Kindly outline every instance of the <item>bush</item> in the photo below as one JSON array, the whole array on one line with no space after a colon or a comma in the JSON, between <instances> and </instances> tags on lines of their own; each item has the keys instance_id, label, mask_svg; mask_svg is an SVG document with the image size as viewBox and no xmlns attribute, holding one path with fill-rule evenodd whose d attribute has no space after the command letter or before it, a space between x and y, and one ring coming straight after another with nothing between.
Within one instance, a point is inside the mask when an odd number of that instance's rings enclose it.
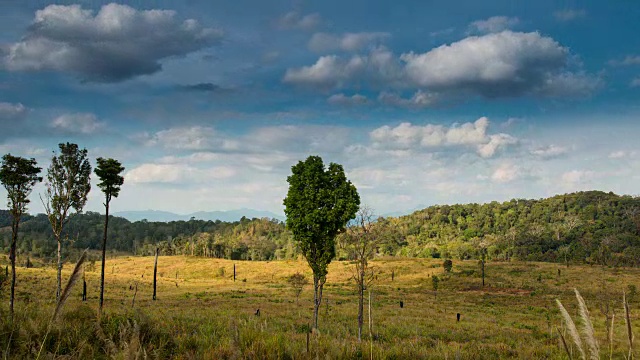
<instances>
[{"instance_id":1,"label":"bush","mask_svg":"<svg viewBox=\"0 0 640 360\"><path fill-rule=\"evenodd\" d=\"M453 264L451 259L448 259L443 262L443 265L442 265L446 273L447 272L451 272Z\"/></svg>"}]
</instances>

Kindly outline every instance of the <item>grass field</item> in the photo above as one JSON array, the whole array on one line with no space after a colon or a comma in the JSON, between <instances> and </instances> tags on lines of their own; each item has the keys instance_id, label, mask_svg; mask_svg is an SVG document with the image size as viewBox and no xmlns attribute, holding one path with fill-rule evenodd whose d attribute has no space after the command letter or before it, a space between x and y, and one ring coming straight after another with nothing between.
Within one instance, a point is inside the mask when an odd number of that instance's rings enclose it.
<instances>
[{"instance_id":1,"label":"grass field","mask_svg":"<svg viewBox=\"0 0 640 360\"><path fill-rule=\"evenodd\" d=\"M97 317L99 262L93 271L87 271L88 302L81 302L81 281L74 289L60 319L53 324L44 344L41 358L85 358L274 359L329 359L350 358L401 359L431 358L436 359L568 358L558 339L558 331L565 331L554 299L560 299L571 315L577 318L577 303L572 289L579 289L589 308L603 359L610 356L604 313L600 310L608 303L615 312L613 358L624 358L629 350L622 301L622 291L640 287L640 269L622 269L582 266L566 267L548 263L486 263L486 286L482 287L480 267L476 261L454 261L453 272L444 274L441 259L379 259L372 262L378 274L372 290L373 339L369 339L366 319L363 343L357 341L357 298L352 278L353 264L335 260L330 267L320 314L320 331L311 335L307 350L307 334L312 314L312 285L307 285L298 303L285 278L299 271L311 278L311 271L304 261L245 262L176 256L158 258L158 300L152 301L153 257L119 257L107 260L106 273L105 312L101 319ZM40 350L54 306L55 269L47 267L25 269L18 267L16 318L13 327L8 320L8 286L2 290L0 350L5 358L35 358ZM638 300L632 292L630 306L634 333L638 333L640 324L636 319ZM432 289L433 274L441 279L436 298ZM66 264L64 277L68 277L74 264ZM455 321L457 312L461 314L460 322ZM233 265L238 277L233 281ZM254 315L258 308L261 316Z\"/></svg>"}]
</instances>

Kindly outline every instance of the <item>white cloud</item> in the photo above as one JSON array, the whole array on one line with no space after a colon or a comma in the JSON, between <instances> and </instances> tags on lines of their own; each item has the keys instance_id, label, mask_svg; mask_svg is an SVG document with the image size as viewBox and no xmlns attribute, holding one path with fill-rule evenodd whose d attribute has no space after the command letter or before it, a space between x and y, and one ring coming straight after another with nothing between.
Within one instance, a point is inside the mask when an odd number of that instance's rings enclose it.
<instances>
[{"instance_id":1,"label":"white cloud","mask_svg":"<svg viewBox=\"0 0 640 360\"><path fill-rule=\"evenodd\" d=\"M283 15L278 21L278 26L282 29L291 29L312 30L316 28L321 24L322 20L321 16L317 13L302 15L297 11L292 11Z\"/></svg>"},{"instance_id":2,"label":"white cloud","mask_svg":"<svg viewBox=\"0 0 640 360\"><path fill-rule=\"evenodd\" d=\"M239 148L239 144L235 141L224 137L217 133L212 127L200 126L193 126L191 127L178 127L159 131L152 135L143 135L142 138L147 145L159 145L168 148L186 150L221 150L225 151L230 150L235 150Z\"/></svg>"},{"instance_id":3,"label":"white cloud","mask_svg":"<svg viewBox=\"0 0 640 360\"><path fill-rule=\"evenodd\" d=\"M564 21L564 22L573 20L586 17L587 13L584 9L567 9L565 10L559 10L554 12L553 15L558 21Z\"/></svg>"},{"instance_id":4,"label":"white cloud","mask_svg":"<svg viewBox=\"0 0 640 360\"><path fill-rule=\"evenodd\" d=\"M414 89L442 95L463 95L474 94L491 98L529 95L563 97L588 95L600 87L602 79L580 72L569 71L569 50L551 38L543 36L536 32L525 33L506 30L501 32L469 37L449 45L443 45L421 54L411 52L396 56L383 47L376 48L366 55L354 55L349 58L336 55L321 56L314 65L287 69L283 82L323 89L340 88L359 88L366 86L381 89Z\"/></svg>"},{"instance_id":5,"label":"white cloud","mask_svg":"<svg viewBox=\"0 0 640 360\"><path fill-rule=\"evenodd\" d=\"M41 10L36 11L34 20L27 33L21 41L10 45L6 56L2 60L5 68L11 71L27 71L54 70L76 74L86 80L100 82L112 82L125 80L136 76L152 74L161 70L161 60L173 56L181 56L217 43L223 37L220 30L202 27L194 18L179 22L174 11L168 10L137 10L129 6L112 3L102 7L98 13L94 15L92 10L83 9L80 5L50 5Z\"/></svg>"},{"instance_id":6,"label":"white cloud","mask_svg":"<svg viewBox=\"0 0 640 360\"><path fill-rule=\"evenodd\" d=\"M236 174L236 170L227 166L212 167L203 169L180 163L164 164L146 163L138 166L128 171L125 175L126 182L135 184L154 183L170 183L179 184L205 182L217 179L224 179L232 177Z\"/></svg>"},{"instance_id":7,"label":"white cloud","mask_svg":"<svg viewBox=\"0 0 640 360\"><path fill-rule=\"evenodd\" d=\"M339 50L354 52L361 50L367 47L378 45L391 37L389 33L381 32L370 32L348 33L337 35L319 32L321 33L315 33L308 42L308 48L312 51L322 53L330 51Z\"/></svg>"},{"instance_id":8,"label":"white cloud","mask_svg":"<svg viewBox=\"0 0 640 360\"><path fill-rule=\"evenodd\" d=\"M341 94L335 94L331 96L327 99L327 102L332 105L348 106L359 105L363 105L369 103L367 97L359 94L355 94L351 96L348 96L344 94L340 93Z\"/></svg>"},{"instance_id":9,"label":"white cloud","mask_svg":"<svg viewBox=\"0 0 640 360\"><path fill-rule=\"evenodd\" d=\"M429 124L422 126L416 125L406 122L402 123L395 127L385 125L370 132L370 137L376 147L403 150L422 148L429 148L449 146L475 146L478 154L483 157L492 157L497 150L517 143L517 139L510 135L501 133L488 135L487 130L490 122L485 116L472 123L466 123L451 127Z\"/></svg>"},{"instance_id":10,"label":"white cloud","mask_svg":"<svg viewBox=\"0 0 640 360\"><path fill-rule=\"evenodd\" d=\"M480 156L484 158L488 158L493 156L498 150L504 148L508 146L517 144L518 140L514 137L507 134L501 133L488 136L490 139L488 143L478 145L477 151Z\"/></svg>"},{"instance_id":11,"label":"white cloud","mask_svg":"<svg viewBox=\"0 0 640 360\"><path fill-rule=\"evenodd\" d=\"M6 102L0 102L0 120L11 120L21 118L25 116L28 112L28 108L26 108L23 104L19 103L14 104Z\"/></svg>"},{"instance_id":12,"label":"white cloud","mask_svg":"<svg viewBox=\"0 0 640 360\"><path fill-rule=\"evenodd\" d=\"M547 159L556 158L560 156L565 155L569 150L565 147L554 145L548 145L550 146L540 147L531 150L530 153L535 156L543 159Z\"/></svg>"},{"instance_id":13,"label":"white cloud","mask_svg":"<svg viewBox=\"0 0 640 360\"><path fill-rule=\"evenodd\" d=\"M412 97L408 99L403 98L396 94L387 92L381 92L378 97L378 101L384 104L394 106L408 108L423 108L432 106L437 104L439 97L435 94L420 90L416 91Z\"/></svg>"},{"instance_id":14,"label":"white cloud","mask_svg":"<svg viewBox=\"0 0 640 360\"><path fill-rule=\"evenodd\" d=\"M544 83L556 71L564 67L567 59L568 50L550 38L542 36L538 33L519 33L508 31L498 33L469 37L449 45L444 45L422 54L409 53L400 56L406 63L407 78L418 86L444 91L458 89L471 91L487 97L502 96L513 96L532 91Z\"/></svg>"},{"instance_id":15,"label":"white cloud","mask_svg":"<svg viewBox=\"0 0 640 360\"><path fill-rule=\"evenodd\" d=\"M593 171L577 170L572 170L562 174L561 179L564 184L570 186L584 183L589 180L592 179L595 173Z\"/></svg>"},{"instance_id":16,"label":"white cloud","mask_svg":"<svg viewBox=\"0 0 640 360\"><path fill-rule=\"evenodd\" d=\"M622 60L613 60L609 61L610 66L611 65L618 66L625 66L640 65L640 55L628 55Z\"/></svg>"},{"instance_id":17,"label":"white cloud","mask_svg":"<svg viewBox=\"0 0 640 360\"><path fill-rule=\"evenodd\" d=\"M383 47L378 47L366 55L355 55L348 59L335 55L321 56L314 65L297 68L291 68L287 70L283 79L285 83L321 88L339 88L353 86L361 82L385 86L398 82L401 77L401 69L397 60L392 53Z\"/></svg>"},{"instance_id":18,"label":"white cloud","mask_svg":"<svg viewBox=\"0 0 640 360\"><path fill-rule=\"evenodd\" d=\"M615 151L611 152L608 156L608 158L613 159L618 159L635 157L638 153L637 151L632 151L618 150L620 151Z\"/></svg>"},{"instance_id":19,"label":"white cloud","mask_svg":"<svg viewBox=\"0 0 640 360\"><path fill-rule=\"evenodd\" d=\"M510 29L519 24L520 20L516 17L494 16L484 20L478 20L471 23L469 27L472 31L482 33L491 33L500 32L504 30Z\"/></svg>"},{"instance_id":20,"label":"white cloud","mask_svg":"<svg viewBox=\"0 0 640 360\"><path fill-rule=\"evenodd\" d=\"M65 114L56 118L51 122L50 126L55 129L67 133L84 134L86 135L95 133L105 128L105 124L99 121L95 114L89 113L77 113L75 114Z\"/></svg>"},{"instance_id":21,"label":"white cloud","mask_svg":"<svg viewBox=\"0 0 640 360\"><path fill-rule=\"evenodd\" d=\"M511 182L516 180L522 177L522 170L517 166L513 164L509 163L502 163L499 167L495 169L491 176L491 179L496 182L503 183Z\"/></svg>"}]
</instances>

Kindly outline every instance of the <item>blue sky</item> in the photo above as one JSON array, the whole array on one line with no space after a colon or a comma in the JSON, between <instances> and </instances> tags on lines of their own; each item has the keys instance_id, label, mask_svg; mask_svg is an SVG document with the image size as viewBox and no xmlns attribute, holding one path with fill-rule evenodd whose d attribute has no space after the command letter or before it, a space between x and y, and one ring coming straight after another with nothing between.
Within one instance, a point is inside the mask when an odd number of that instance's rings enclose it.
<instances>
[{"instance_id":1,"label":"blue sky","mask_svg":"<svg viewBox=\"0 0 640 360\"><path fill-rule=\"evenodd\" d=\"M72 141L88 149L92 160L99 156L117 158L127 167L121 196L112 203L114 211L151 209L187 213L202 210L227 210L245 207L281 213L291 166L312 154L344 165L347 175L358 187L363 202L382 214L434 204L501 201L513 198L539 198L573 191L594 189L636 195L640 176L640 5L635 1L549 1L527 2L499 1L334 1L138 1L113 3L97 1L59 2L5 0L0 2L0 152L36 158L44 169L59 142ZM102 211L102 196L95 185L86 210ZM32 195L31 212L43 211L37 194L44 190L40 184Z\"/></svg>"}]
</instances>

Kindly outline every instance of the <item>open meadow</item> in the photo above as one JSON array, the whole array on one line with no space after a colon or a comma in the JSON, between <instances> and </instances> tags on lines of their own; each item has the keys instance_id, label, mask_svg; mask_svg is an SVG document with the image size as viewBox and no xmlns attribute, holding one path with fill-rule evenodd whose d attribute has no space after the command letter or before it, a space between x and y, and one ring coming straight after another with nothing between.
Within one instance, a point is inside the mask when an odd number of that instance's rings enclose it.
<instances>
[{"instance_id":1,"label":"open meadow","mask_svg":"<svg viewBox=\"0 0 640 360\"><path fill-rule=\"evenodd\" d=\"M106 271L105 312L99 321L97 316L99 265L86 264L87 302L81 300L82 280L76 285L59 318L53 325L44 343L41 358L85 359L89 358L214 359L327 359L350 358L403 359L568 358L558 338L558 330L564 330L555 299L560 299L571 315L577 319L577 304L573 288L580 290L589 309L603 358L610 355L604 312L608 303L615 314L612 358L623 358L629 352L622 300L623 290L628 292L634 333L638 333L636 289L639 285L640 269L575 266L566 267L550 263L516 262L488 262L486 268L486 287L482 286L478 261L454 261L452 272L445 273L440 259L379 259L372 262L378 275L372 290L373 340L368 337L367 305L365 301L365 329L362 344L357 341L357 299L355 285L351 279L353 267L348 261L331 262L320 314L320 332L310 334L307 349L307 334L312 322L312 285L306 285L298 301L285 278L299 271L311 279L311 272L304 260L263 262L237 261L179 256L160 256L158 263L157 301L152 301L153 257L122 256L108 259ZM55 270L50 267L18 268L16 319L14 330L8 320L8 291L2 290L2 321L0 344L5 358L35 358L40 350L54 306ZM432 279L434 275L440 278L437 294L433 292ZM68 278L74 264L65 264L64 279ZM238 274L233 282L234 263Z\"/></svg>"}]
</instances>

